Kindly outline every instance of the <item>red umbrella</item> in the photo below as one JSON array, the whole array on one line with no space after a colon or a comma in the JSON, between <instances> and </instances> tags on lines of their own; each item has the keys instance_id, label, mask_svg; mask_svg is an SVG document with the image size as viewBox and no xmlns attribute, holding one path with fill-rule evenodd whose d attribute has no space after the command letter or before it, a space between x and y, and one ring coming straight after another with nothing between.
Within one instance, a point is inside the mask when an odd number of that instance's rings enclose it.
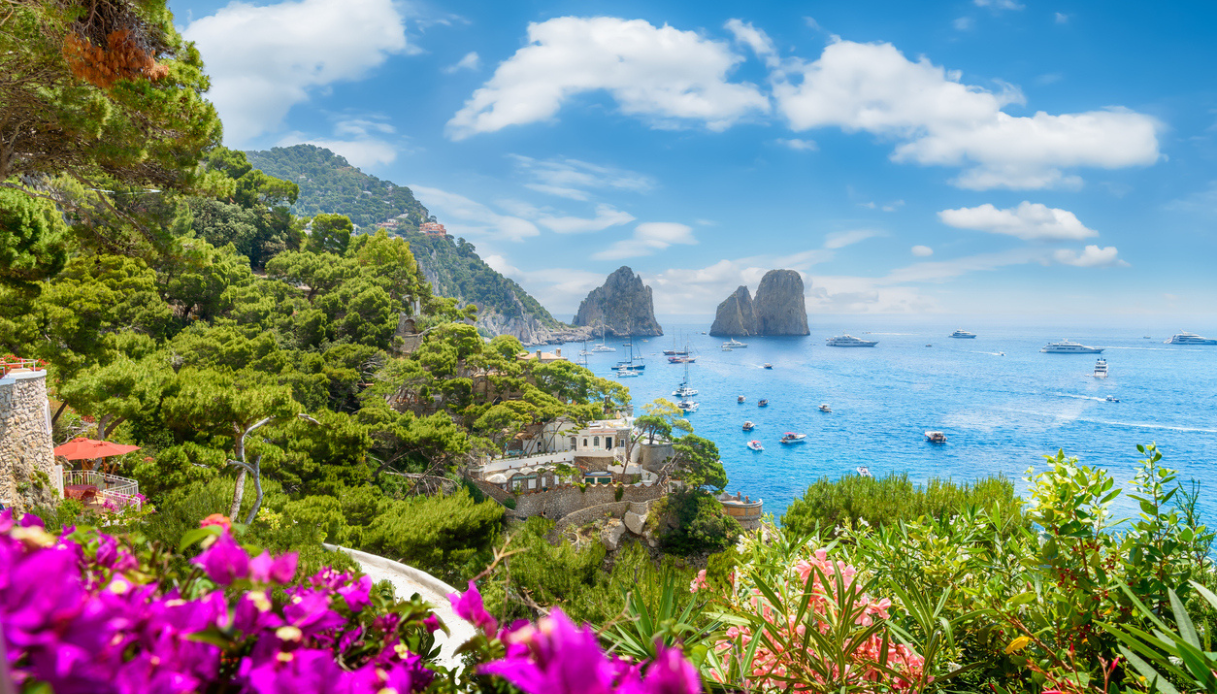
<instances>
[{"instance_id":1,"label":"red umbrella","mask_svg":"<svg viewBox=\"0 0 1217 694\"><path fill-rule=\"evenodd\" d=\"M93 459L121 455L141 449L139 446L118 444L105 441L101 441L78 437L54 449L54 455L63 457L69 460Z\"/></svg>"}]
</instances>

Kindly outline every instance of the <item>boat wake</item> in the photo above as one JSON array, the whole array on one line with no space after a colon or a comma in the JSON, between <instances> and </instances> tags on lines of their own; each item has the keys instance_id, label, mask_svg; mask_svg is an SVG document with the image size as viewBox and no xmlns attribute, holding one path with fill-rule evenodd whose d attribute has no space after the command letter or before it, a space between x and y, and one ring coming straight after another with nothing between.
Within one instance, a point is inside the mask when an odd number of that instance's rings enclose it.
<instances>
[{"instance_id":1,"label":"boat wake","mask_svg":"<svg viewBox=\"0 0 1217 694\"><path fill-rule=\"evenodd\" d=\"M1122 422L1102 420L1084 419L1079 418L1077 421L1121 427L1157 430L1164 430L1193 433L1217 433L1217 429L1177 426L1139 422Z\"/></svg>"},{"instance_id":2,"label":"boat wake","mask_svg":"<svg viewBox=\"0 0 1217 694\"><path fill-rule=\"evenodd\" d=\"M1101 397L1081 395L1065 393L1052 393L1052 395L1059 397L1082 400L1088 400L1102 402L1106 402L1105 397Z\"/></svg>"}]
</instances>

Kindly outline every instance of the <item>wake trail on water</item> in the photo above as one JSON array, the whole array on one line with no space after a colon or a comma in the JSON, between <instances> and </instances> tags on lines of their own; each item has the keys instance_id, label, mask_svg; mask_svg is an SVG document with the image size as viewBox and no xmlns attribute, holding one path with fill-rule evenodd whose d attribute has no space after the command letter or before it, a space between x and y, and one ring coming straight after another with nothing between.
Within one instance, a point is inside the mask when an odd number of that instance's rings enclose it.
<instances>
[{"instance_id":1,"label":"wake trail on water","mask_svg":"<svg viewBox=\"0 0 1217 694\"><path fill-rule=\"evenodd\" d=\"M1148 423L1126 422L1119 422L1078 418L1076 421L1114 426L1147 429L1166 430L1182 432L1199 433L1217 433L1217 429L1211 429L1192 427L1186 427Z\"/></svg>"},{"instance_id":2,"label":"wake trail on water","mask_svg":"<svg viewBox=\"0 0 1217 694\"><path fill-rule=\"evenodd\" d=\"M1089 396L1065 393L1052 393L1052 395L1065 398L1084 400L1089 400L1101 402L1106 402L1105 398L1101 397Z\"/></svg>"}]
</instances>

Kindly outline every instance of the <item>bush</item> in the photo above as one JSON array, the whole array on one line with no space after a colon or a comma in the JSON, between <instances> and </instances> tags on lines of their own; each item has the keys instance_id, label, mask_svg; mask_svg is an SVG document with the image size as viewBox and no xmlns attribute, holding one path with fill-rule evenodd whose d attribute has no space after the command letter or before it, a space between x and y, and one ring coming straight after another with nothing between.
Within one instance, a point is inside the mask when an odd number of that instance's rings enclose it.
<instances>
[{"instance_id":1,"label":"bush","mask_svg":"<svg viewBox=\"0 0 1217 694\"><path fill-rule=\"evenodd\" d=\"M387 503L383 511L364 531L362 549L398 560L452 582L471 577L489 561L489 551L497 539L504 512L502 506L492 502L475 503L465 489L461 488L448 496L417 497Z\"/></svg>"},{"instance_id":2,"label":"bush","mask_svg":"<svg viewBox=\"0 0 1217 694\"><path fill-rule=\"evenodd\" d=\"M949 480L931 479L925 487L913 483L906 474L889 474L880 478L848 475L834 481L824 477L811 484L802 498L794 500L782 518L782 525L794 534L808 534L818 527L831 530L840 526L852 527L862 520L878 527L921 517L939 519L955 515L970 506L987 509L1000 505L1006 509L1019 505L1012 482L1003 476L988 476L971 483L958 484Z\"/></svg>"},{"instance_id":3,"label":"bush","mask_svg":"<svg viewBox=\"0 0 1217 694\"><path fill-rule=\"evenodd\" d=\"M708 493L694 489L686 489L667 496L652 506L648 523L658 532L660 546L665 552L683 555L720 552L733 544L742 532L739 524L724 512L721 503Z\"/></svg>"}]
</instances>

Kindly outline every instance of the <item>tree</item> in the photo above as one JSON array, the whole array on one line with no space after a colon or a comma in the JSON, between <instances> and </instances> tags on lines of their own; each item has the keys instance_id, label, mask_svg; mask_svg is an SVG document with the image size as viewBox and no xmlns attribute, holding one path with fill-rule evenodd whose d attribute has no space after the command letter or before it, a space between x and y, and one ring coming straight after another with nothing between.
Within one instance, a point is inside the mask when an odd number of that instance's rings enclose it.
<instances>
[{"instance_id":1,"label":"tree","mask_svg":"<svg viewBox=\"0 0 1217 694\"><path fill-rule=\"evenodd\" d=\"M23 287L30 287L32 283L53 276L62 270L68 261L67 249L68 229L60 214L50 202L36 199L12 190L0 189L0 281Z\"/></svg>"},{"instance_id":2,"label":"tree","mask_svg":"<svg viewBox=\"0 0 1217 694\"><path fill-rule=\"evenodd\" d=\"M58 390L59 397L77 412L94 418L97 423L96 438L103 440L109 437L119 425L128 420L152 420L159 409L162 400L173 384L176 376L169 365L166 355L158 354L136 361L122 355L105 366L92 367L64 384Z\"/></svg>"},{"instance_id":3,"label":"tree","mask_svg":"<svg viewBox=\"0 0 1217 694\"><path fill-rule=\"evenodd\" d=\"M354 260L335 258L331 255L303 251L281 253L268 262L266 267L269 277L284 280L294 285L306 287L305 298L311 302L318 296L333 290L347 280L359 275L359 266Z\"/></svg>"},{"instance_id":4,"label":"tree","mask_svg":"<svg viewBox=\"0 0 1217 694\"><path fill-rule=\"evenodd\" d=\"M728 480L718 449L714 442L696 435L690 434L679 439L674 445L676 453L676 465L682 472L688 486L695 489L708 488L719 494L726 486Z\"/></svg>"},{"instance_id":5,"label":"tree","mask_svg":"<svg viewBox=\"0 0 1217 694\"><path fill-rule=\"evenodd\" d=\"M313 219L309 245L310 249L320 253L332 253L338 255L345 255L353 230L353 226L349 218L343 215L331 214L318 214Z\"/></svg>"}]
</instances>

